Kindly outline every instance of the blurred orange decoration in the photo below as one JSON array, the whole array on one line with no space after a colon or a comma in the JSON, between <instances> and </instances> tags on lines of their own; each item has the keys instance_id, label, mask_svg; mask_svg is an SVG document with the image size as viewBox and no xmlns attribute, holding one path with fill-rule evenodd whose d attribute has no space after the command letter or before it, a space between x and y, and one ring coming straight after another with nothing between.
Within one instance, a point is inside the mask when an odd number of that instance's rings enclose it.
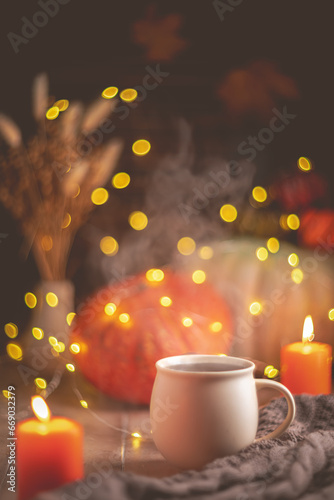
<instances>
[{"instance_id":1,"label":"blurred orange decoration","mask_svg":"<svg viewBox=\"0 0 334 500\"><path fill-rule=\"evenodd\" d=\"M334 211L329 209L323 210L310 209L303 213L299 230L299 238L304 245L311 247L322 247L328 250L334 248Z\"/></svg>"},{"instance_id":2,"label":"blurred orange decoration","mask_svg":"<svg viewBox=\"0 0 334 500\"><path fill-rule=\"evenodd\" d=\"M297 86L294 80L290 77L280 72L274 62L267 60L257 60L244 67L237 68L228 73L220 85L217 91L219 97L224 103L229 118L236 124L246 116L256 117L262 121L266 121L272 117L272 111L280 98L284 98L284 104L286 104L286 100L293 100L298 98L299 94Z\"/></svg>"},{"instance_id":3,"label":"blurred orange decoration","mask_svg":"<svg viewBox=\"0 0 334 500\"><path fill-rule=\"evenodd\" d=\"M182 17L178 14L171 14L162 18L157 18L155 11L155 6L150 6L147 11L146 18L136 21L133 26L133 38L136 43L146 48L146 58L151 61L169 61L173 59L175 55L187 48L188 42L178 35L178 31L182 24Z\"/></svg>"},{"instance_id":4,"label":"blurred orange decoration","mask_svg":"<svg viewBox=\"0 0 334 500\"><path fill-rule=\"evenodd\" d=\"M100 390L116 398L137 403L149 403L151 392L156 371L155 362L160 358L189 352L202 353L227 353L232 340L232 322L229 310L224 301L207 282L196 284L192 279L191 275L177 274L170 270L153 269L122 282L105 287L89 298L80 310L73 321L71 334L72 352L76 352L75 357L76 363L86 377Z\"/></svg>"},{"instance_id":5,"label":"blurred orange decoration","mask_svg":"<svg viewBox=\"0 0 334 500\"><path fill-rule=\"evenodd\" d=\"M325 180L316 173L306 173L308 174L298 173L292 176L287 176L276 183L271 189L271 193L280 203L283 208L287 210L294 210L306 207L316 200L323 198L327 193L327 186Z\"/></svg>"}]
</instances>

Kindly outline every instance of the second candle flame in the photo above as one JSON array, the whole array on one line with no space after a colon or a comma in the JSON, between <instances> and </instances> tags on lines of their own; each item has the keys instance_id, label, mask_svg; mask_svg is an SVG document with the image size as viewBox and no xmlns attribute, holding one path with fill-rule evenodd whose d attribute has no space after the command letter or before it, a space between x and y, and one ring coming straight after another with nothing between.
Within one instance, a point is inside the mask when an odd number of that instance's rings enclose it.
<instances>
[{"instance_id":1,"label":"second candle flame","mask_svg":"<svg viewBox=\"0 0 334 500\"><path fill-rule=\"evenodd\" d=\"M304 343L311 342L314 338L314 330L312 318L309 314L305 319L303 329L303 335L302 339Z\"/></svg>"},{"instance_id":2,"label":"second candle flame","mask_svg":"<svg viewBox=\"0 0 334 500\"><path fill-rule=\"evenodd\" d=\"M41 396L33 396L31 399L31 405L34 413L37 418L42 422L46 422L50 421L51 413L48 406L45 401Z\"/></svg>"}]
</instances>

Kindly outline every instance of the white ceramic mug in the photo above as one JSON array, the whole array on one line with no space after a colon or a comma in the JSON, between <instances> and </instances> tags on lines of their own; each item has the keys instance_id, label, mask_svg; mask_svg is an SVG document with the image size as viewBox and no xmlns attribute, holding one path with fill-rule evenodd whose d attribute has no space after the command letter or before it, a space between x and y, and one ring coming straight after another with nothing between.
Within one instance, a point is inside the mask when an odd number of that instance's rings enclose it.
<instances>
[{"instance_id":1,"label":"white ceramic mug","mask_svg":"<svg viewBox=\"0 0 334 500\"><path fill-rule=\"evenodd\" d=\"M157 373L152 392L150 408L150 416L153 439L158 449L169 462L184 469L198 469L216 458L233 454L254 442L258 425L258 408L257 391L263 388L272 388L283 394L288 403L288 413L284 421L271 433L257 440L276 438L286 430L295 417L295 405L293 397L287 388L281 384L267 379L254 379L253 374L255 366L251 361L234 357L211 355L190 354L161 359L156 363Z\"/></svg>"}]
</instances>

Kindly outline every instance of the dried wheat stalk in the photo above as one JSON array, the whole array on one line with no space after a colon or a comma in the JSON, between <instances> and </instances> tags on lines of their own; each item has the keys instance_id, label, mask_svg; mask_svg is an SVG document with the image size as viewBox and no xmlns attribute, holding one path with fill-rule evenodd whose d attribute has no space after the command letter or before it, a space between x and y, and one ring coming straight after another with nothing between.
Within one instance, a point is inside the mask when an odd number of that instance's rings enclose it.
<instances>
[{"instance_id":1,"label":"dried wheat stalk","mask_svg":"<svg viewBox=\"0 0 334 500\"><path fill-rule=\"evenodd\" d=\"M32 248L42 280L61 280L66 278L66 268L70 250L76 233L94 206L91 200L91 193L96 187L103 186L109 179L116 165L123 147L121 141L115 139L98 146L93 146L89 154L83 155L78 146L112 111L114 104L100 98L90 106L86 112L80 103L74 103L54 121L47 120L45 114L49 103L48 92L48 81L46 75L40 75L36 78L33 88L33 113L38 125L37 133L25 146L22 142L21 132L15 123L9 118L0 114L0 135L9 147L5 154L0 152L0 200L19 223L28 246Z\"/></svg>"}]
</instances>

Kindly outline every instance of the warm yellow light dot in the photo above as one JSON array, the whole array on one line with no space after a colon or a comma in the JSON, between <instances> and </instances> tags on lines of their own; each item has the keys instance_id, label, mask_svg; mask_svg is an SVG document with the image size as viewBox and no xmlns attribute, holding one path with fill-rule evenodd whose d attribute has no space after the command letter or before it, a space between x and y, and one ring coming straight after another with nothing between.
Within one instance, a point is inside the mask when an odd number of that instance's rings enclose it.
<instances>
[{"instance_id":1,"label":"warm yellow light dot","mask_svg":"<svg viewBox=\"0 0 334 500\"><path fill-rule=\"evenodd\" d=\"M138 432L134 432L130 435L137 438L141 438L142 437Z\"/></svg>"},{"instance_id":2,"label":"warm yellow light dot","mask_svg":"<svg viewBox=\"0 0 334 500\"><path fill-rule=\"evenodd\" d=\"M56 294L52 292L48 292L46 295L46 300L47 304L51 307L56 307L58 304L58 298Z\"/></svg>"},{"instance_id":3,"label":"warm yellow light dot","mask_svg":"<svg viewBox=\"0 0 334 500\"><path fill-rule=\"evenodd\" d=\"M69 363L67 363L66 366L67 370L71 372L74 372L75 370L75 368L73 364Z\"/></svg>"},{"instance_id":4,"label":"warm yellow light dot","mask_svg":"<svg viewBox=\"0 0 334 500\"><path fill-rule=\"evenodd\" d=\"M218 322L214 322L209 325L209 328L212 332L217 333L222 330L223 325L221 324L223 323L216 321Z\"/></svg>"},{"instance_id":5,"label":"warm yellow light dot","mask_svg":"<svg viewBox=\"0 0 334 500\"><path fill-rule=\"evenodd\" d=\"M297 266L299 263L299 258L297 254L295 253L291 253L288 257L288 263L293 267Z\"/></svg>"},{"instance_id":6,"label":"warm yellow light dot","mask_svg":"<svg viewBox=\"0 0 334 500\"><path fill-rule=\"evenodd\" d=\"M75 189L73 187L73 191L74 193L72 197L75 198L79 196L80 192L80 186L77 184L75 187L74 185Z\"/></svg>"},{"instance_id":7,"label":"warm yellow light dot","mask_svg":"<svg viewBox=\"0 0 334 500\"><path fill-rule=\"evenodd\" d=\"M278 370L274 368L273 368L268 372L267 377L273 379L271 378L275 378L279 374L279 370Z\"/></svg>"},{"instance_id":8,"label":"warm yellow light dot","mask_svg":"<svg viewBox=\"0 0 334 500\"><path fill-rule=\"evenodd\" d=\"M7 344L6 348L8 356L17 361L23 360L22 359L23 353L21 348L18 344L10 343L8 344Z\"/></svg>"},{"instance_id":9,"label":"warm yellow light dot","mask_svg":"<svg viewBox=\"0 0 334 500\"><path fill-rule=\"evenodd\" d=\"M111 316L114 314L117 308L117 306L113 303L107 303L104 309L106 315Z\"/></svg>"},{"instance_id":10,"label":"warm yellow light dot","mask_svg":"<svg viewBox=\"0 0 334 500\"><path fill-rule=\"evenodd\" d=\"M145 229L148 223L148 219L146 215L143 212L139 211L135 211L130 214L128 219L130 226L134 229L138 231Z\"/></svg>"},{"instance_id":11,"label":"warm yellow light dot","mask_svg":"<svg viewBox=\"0 0 334 500\"><path fill-rule=\"evenodd\" d=\"M172 302L171 298L167 296L164 296L160 298L160 304L165 307L167 307L171 306Z\"/></svg>"},{"instance_id":12,"label":"warm yellow light dot","mask_svg":"<svg viewBox=\"0 0 334 500\"><path fill-rule=\"evenodd\" d=\"M138 92L134 89L130 88L126 88L128 89L124 89L120 94L120 98L124 101L127 102L131 102L135 100L138 94Z\"/></svg>"},{"instance_id":13,"label":"warm yellow light dot","mask_svg":"<svg viewBox=\"0 0 334 500\"><path fill-rule=\"evenodd\" d=\"M46 235L42 237L41 242L42 249L45 251L50 251L53 247L53 240L51 236Z\"/></svg>"},{"instance_id":14,"label":"warm yellow light dot","mask_svg":"<svg viewBox=\"0 0 334 500\"><path fill-rule=\"evenodd\" d=\"M49 342L52 347L53 345L53 347L58 344L58 341L56 337L52 336L51 335L48 339Z\"/></svg>"},{"instance_id":15,"label":"warm yellow light dot","mask_svg":"<svg viewBox=\"0 0 334 500\"><path fill-rule=\"evenodd\" d=\"M266 190L263 187L259 186L255 186L252 191L252 195L255 201L256 201L259 203L263 203L267 198L267 194Z\"/></svg>"},{"instance_id":16,"label":"warm yellow light dot","mask_svg":"<svg viewBox=\"0 0 334 500\"><path fill-rule=\"evenodd\" d=\"M67 228L70 225L71 221L71 215L68 213L66 213L63 220L61 227L63 229Z\"/></svg>"},{"instance_id":17,"label":"warm yellow light dot","mask_svg":"<svg viewBox=\"0 0 334 500\"><path fill-rule=\"evenodd\" d=\"M164 278L164 272L160 269L156 269L155 268L148 270L146 273L146 279L151 282L159 282L163 280Z\"/></svg>"},{"instance_id":18,"label":"warm yellow light dot","mask_svg":"<svg viewBox=\"0 0 334 500\"><path fill-rule=\"evenodd\" d=\"M53 346L53 348L57 353L64 352L65 350L65 344L63 342L59 342Z\"/></svg>"},{"instance_id":19,"label":"warm yellow light dot","mask_svg":"<svg viewBox=\"0 0 334 500\"><path fill-rule=\"evenodd\" d=\"M300 157L298 160L298 168L303 171L308 171L312 169L312 165L310 160L306 157Z\"/></svg>"},{"instance_id":20,"label":"warm yellow light dot","mask_svg":"<svg viewBox=\"0 0 334 500\"><path fill-rule=\"evenodd\" d=\"M206 279L206 275L204 271L200 270L195 270L192 275L192 280L195 282L193 283L199 284L203 283Z\"/></svg>"},{"instance_id":21,"label":"warm yellow light dot","mask_svg":"<svg viewBox=\"0 0 334 500\"><path fill-rule=\"evenodd\" d=\"M66 319L67 324L70 326L73 320L76 315L76 313L75 312L71 312L67 314Z\"/></svg>"},{"instance_id":22,"label":"warm yellow light dot","mask_svg":"<svg viewBox=\"0 0 334 500\"><path fill-rule=\"evenodd\" d=\"M125 313L123 313L119 315L119 321L124 324L129 322L130 321L130 317L129 314Z\"/></svg>"},{"instance_id":23,"label":"warm yellow light dot","mask_svg":"<svg viewBox=\"0 0 334 500\"><path fill-rule=\"evenodd\" d=\"M200 248L199 247L198 253L199 257L204 260L208 260L212 258L213 256L213 249L209 246L204 246Z\"/></svg>"},{"instance_id":24,"label":"warm yellow light dot","mask_svg":"<svg viewBox=\"0 0 334 500\"><path fill-rule=\"evenodd\" d=\"M190 255L194 252L196 248L196 244L194 240L192 238L188 237L183 237L178 241L177 246L177 248L179 252L183 255Z\"/></svg>"},{"instance_id":25,"label":"warm yellow light dot","mask_svg":"<svg viewBox=\"0 0 334 500\"><path fill-rule=\"evenodd\" d=\"M2 390L3 397L4 396L7 400L10 396L11 398L11 393L7 390Z\"/></svg>"},{"instance_id":26,"label":"warm yellow light dot","mask_svg":"<svg viewBox=\"0 0 334 500\"><path fill-rule=\"evenodd\" d=\"M304 275L302 270L298 268L292 270L291 275L292 280L297 284L300 284L303 280Z\"/></svg>"},{"instance_id":27,"label":"warm yellow light dot","mask_svg":"<svg viewBox=\"0 0 334 500\"><path fill-rule=\"evenodd\" d=\"M188 317L184 317L182 320L182 322L185 327L189 327L193 324L193 320L192 319Z\"/></svg>"},{"instance_id":28,"label":"warm yellow light dot","mask_svg":"<svg viewBox=\"0 0 334 500\"><path fill-rule=\"evenodd\" d=\"M56 106L52 106L46 113L46 118L49 120L53 120L57 118L59 114L59 108Z\"/></svg>"},{"instance_id":29,"label":"warm yellow light dot","mask_svg":"<svg viewBox=\"0 0 334 500\"><path fill-rule=\"evenodd\" d=\"M329 319L332 321L334 321L334 308L333 308L329 310L328 315Z\"/></svg>"},{"instance_id":30,"label":"warm yellow light dot","mask_svg":"<svg viewBox=\"0 0 334 500\"><path fill-rule=\"evenodd\" d=\"M12 339L17 337L18 333L18 329L17 325L11 322L6 324L5 323L4 330L5 332L8 337Z\"/></svg>"},{"instance_id":31,"label":"warm yellow light dot","mask_svg":"<svg viewBox=\"0 0 334 500\"><path fill-rule=\"evenodd\" d=\"M267 246L268 250L272 253L277 253L280 247L280 244L277 238L271 237L273 238L269 238L267 242Z\"/></svg>"},{"instance_id":32,"label":"warm yellow light dot","mask_svg":"<svg viewBox=\"0 0 334 500\"><path fill-rule=\"evenodd\" d=\"M113 86L105 88L102 92L101 95L101 96L106 99L110 99L116 96L118 92L118 88L114 86Z\"/></svg>"},{"instance_id":33,"label":"warm yellow light dot","mask_svg":"<svg viewBox=\"0 0 334 500\"><path fill-rule=\"evenodd\" d=\"M44 337L44 332L41 328L35 327L33 327L32 330L32 335L33 335L35 339L40 340Z\"/></svg>"},{"instance_id":34,"label":"warm yellow light dot","mask_svg":"<svg viewBox=\"0 0 334 500\"><path fill-rule=\"evenodd\" d=\"M45 389L47 387L47 383L45 379L41 378L37 377L39 378L35 378L34 382L37 388L41 389Z\"/></svg>"},{"instance_id":35,"label":"warm yellow light dot","mask_svg":"<svg viewBox=\"0 0 334 500\"><path fill-rule=\"evenodd\" d=\"M256 302L251 303L249 307L249 311L252 315L256 315L260 314L262 310L262 306L259 302L255 301Z\"/></svg>"},{"instance_id":36,"label":"warm yellow light dot","mask_svg":"<svg viewBox=\"0 0 334 500\"><path fill-rule=\"evenodd\" d=\"M295 214L289 214L287 218L287 224L290 230L296 230L298 229L300 225L300 221L298 216Z\"/></svg>"},{"instance_id":37,"label":"warm yellow light dot","mask_svg":"<svg viewBox=\"0 0 334 500\"><path fill-rule=\"evenodd\" d=\"M108 200L109 196L108 192L105 188L99 187L101 188L96 188L91 194L91 198L92 202L96 205L101 205L105 203Z\"/></svg>"},{"instance_id":38,"label":"warm yellow light dot","mask_svg":"<svg viewBox=\"0 0 334 500\"><path fill-rule=\"evenodd\" d=\"M266 248L264 247L260 247L256 249L256 254L257 258L261 261L265 261L268 257L268 252Z\"/></svg>"},{"instance_id":39,"label":"warm yellow light dot","mask_svg":"<svg viewBox=\"0 0 334 500\"><path fill-rule=\"evenodd\" d=\"M280 227L284 230L289 230L289 225L288 227L287 220L288 216L286 214L282 214L280 217L279 221Z\"/></svg>"},{"instance_id":40,"label":"warm yellow light dot","mask_svg":"<svg viewBox=\"0 0 334 500\"><path fill-rule=\"evenodd\" d=\"M56 101L53 106L53 107L57 107L61 113L62 112L65 111L69 106L69 101L66 99L62 99L57 101Z\"/></svg>"},{"instance_id":41,"label":"warm yellow light dot","mask_svg":"<svg viewBox=\"0 0 334 500\"><path fill-rule=\"evenodd\" d=\"M86 409L88 408L88 404L87 401L83 400L80 400L80 403L82 407Z\"/></svg>"},{"instance_id":42,"label":"warm yellow light dot","mask_svg":"<svg viewBox=\"0 0 334 500\"><path fill-rule=\"evenodd\" d=\"M138 156L143 156L147 154L150 150L151 149L151 145L150 142L144 139L140 139L140 140L135 141L132 146L132 151Z\"/></svg>"},{"instance_id":43,"label":"warm yellow light dot","mask_svg":"<svg viewBox=\"0 0 334 500\"><path fill-rule=\"evenodd\" d=\"M80 345L77 343L72 343L69 348L72 353L74 354L78 354L80 351Z\"/></svg>"},{"instance_id":44,"label":"warm yellow light dot","mask_svg":"<svg viewBox=\"0 0 334 500\"><path fill-rule=\"evenodd\" d=\"M124 172L120 172L113 176L112 180L112 184L115 188L119 189L123 189L127 187L129 185L130 181L130 175Z\"/></svg>"},{"instance_id":45,"label":"warm yellow light dot","mask_svg":"<svg viewBox=\"0 0 334 500\"><path fill-rule=\"evenodd\" d=\"M25 294L25 296L24 301L25 299L25 304L31 309L35 307L37 303L37 299L35 295L33 293L29 292Z\"/></svg>"},{"instance_id":46,"label":"warm yellow light dot","mask_svg":"<svg viewBox=\"0 0 334 500\"><path fill-rule=\"evenodd\" d=\"M236 208L232 205L228 204L226 204L222 206L220 210L220 215L222 219L226 222L233 222L237 217L237 212Z\"/></svg>"},{"instance_id":47,"label":"warm yellow light dot","mask_svg":"<svg viewBox=\"0 0 334 500\"><path fill-rule=\"evenodd\" d=\"M100 248L102 252L106 255L111 256L115 255L118 251L119 247L118 243L113 237L109 236L106 236L101 239L100 244Z\"/></svg>"},{"instance_id":48,"label":"warm yellow light dot","mask_svg":"<svg viewBox=\"0 0 334 500\"><path fill-rule=\"evenodd\" d=\"M274 369L274 366L272 365L267 365L264 370L264 375L266 375L267 376L269 372L273 369Z\"/></svg>"}]
</instances>

